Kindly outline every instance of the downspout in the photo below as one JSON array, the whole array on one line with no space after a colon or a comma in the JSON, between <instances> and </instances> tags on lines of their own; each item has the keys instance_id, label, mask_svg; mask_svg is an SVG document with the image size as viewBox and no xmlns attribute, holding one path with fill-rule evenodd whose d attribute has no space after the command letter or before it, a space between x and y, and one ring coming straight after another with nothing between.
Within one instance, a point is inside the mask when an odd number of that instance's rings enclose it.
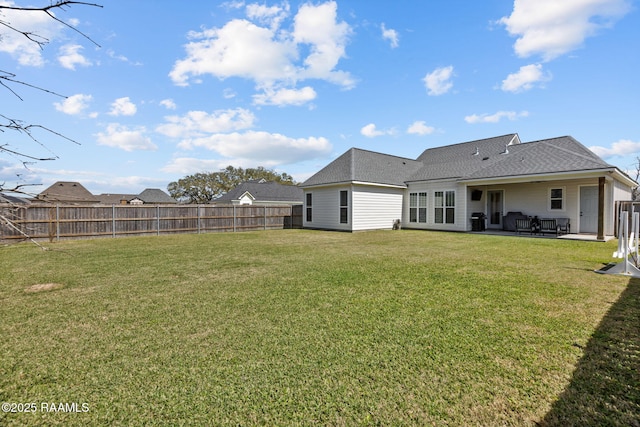
<instances>
[{"instance_id":1,"label":"downspout","mask_svg":"<svg viewBox=\"0 0 640 427\"><path fill-rule=\"evenodd\" d=\"M605 240L604 231L604 220L605 198L605 177L599 177L598 182L598 217L597 236L597 240Z\"/></svg>"}]
</instances>

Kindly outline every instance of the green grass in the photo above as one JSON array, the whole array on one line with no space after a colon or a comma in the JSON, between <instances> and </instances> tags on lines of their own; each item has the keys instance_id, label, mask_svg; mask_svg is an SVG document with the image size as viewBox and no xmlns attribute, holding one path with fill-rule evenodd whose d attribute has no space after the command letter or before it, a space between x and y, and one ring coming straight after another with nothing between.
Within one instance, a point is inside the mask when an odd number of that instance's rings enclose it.
<instances>
[{"instance_id":1,"label":"green grass","mask_svg":"<svg viewBox=\"0 0 640 427\"><path fill-rule=\"evenodd\" d=\"M37 404L37 413L0 413L0 425L533 425L632 425L640 423L638 284L625 277L593 273L610 260L616 244L415 231L355 233L351 234L301 230L73 241L51 244L47 252L28 244L0 248L0 401ZM87 413L41 412L41 402L87 403Z\"/></svg>"}]
</instances>

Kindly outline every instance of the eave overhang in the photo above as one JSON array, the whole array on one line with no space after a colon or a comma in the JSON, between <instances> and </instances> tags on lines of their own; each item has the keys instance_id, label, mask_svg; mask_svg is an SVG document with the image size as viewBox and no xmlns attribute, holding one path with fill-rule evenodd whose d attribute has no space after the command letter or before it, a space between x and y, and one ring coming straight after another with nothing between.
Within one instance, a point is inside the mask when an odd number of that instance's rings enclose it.
<instances>
[{"instance_id":1,"label":"eave overhang","mask_svg":"<svg viewBox=\"0 0 640 427\"><path fill-rule=\"evenodd\" d=\"M302 185L299 187L306 189L318 188L327 187L333 187L349 185L367 186L374 187L392 188L401 189L406 189L408 185L404 184L400 185L396 184L378 183L373 182L353 181L341 181L343 182L326 183L311 185Z\"/></svg>"},{"instance_id":2,"label":"eave overhang","mask_svg":"<svg viewBox=\"0 0 640 427\"><path fill-rule=\"evenodd\" d=\"M473 179L460 179L456 181L468 185L485 185L500 184L523 183L535 183L549 181L555 181L573 179L598 178L603 176L618 180L631 187L636 187L638 184L617 168L605 168L586 171L572 171L552 173L530 174L513 176L493 177Z\"/></svg>"}]
</instances>

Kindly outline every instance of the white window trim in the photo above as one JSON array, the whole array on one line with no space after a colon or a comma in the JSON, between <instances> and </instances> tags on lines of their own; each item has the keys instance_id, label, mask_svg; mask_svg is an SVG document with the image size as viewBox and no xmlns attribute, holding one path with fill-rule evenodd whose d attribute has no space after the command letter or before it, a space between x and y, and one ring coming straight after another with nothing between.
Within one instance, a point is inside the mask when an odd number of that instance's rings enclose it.
<instances>
[{"instance_id":1,"label":"white window trim","mask_svg":"<svg viewBox=\"0 0 640 427\"><path fill-rule=\"evenodd\" d=\"M567 195L566 186L554 186L548 188L547 197L547 208L548 212L565 212L567 203ZM552 190L558 189L562 190L562 209L552 209ZM558 199L553 199L554 201Z\"/></svg>"}]
</instances>

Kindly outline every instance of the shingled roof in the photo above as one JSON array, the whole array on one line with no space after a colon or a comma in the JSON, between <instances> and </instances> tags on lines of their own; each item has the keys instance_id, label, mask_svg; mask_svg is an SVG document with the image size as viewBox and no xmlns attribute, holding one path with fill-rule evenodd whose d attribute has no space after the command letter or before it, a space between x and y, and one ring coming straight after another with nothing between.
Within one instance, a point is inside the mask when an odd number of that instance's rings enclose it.
<instances>
[{"instance_id":1,"label":"shingled roof","mask_svg":"<svg viewBox=\"0 0 640 427\"><path fill-rule=\"evenodd\" d=\"M162 204L173 204L178 202L169 195L160 189L147 188L137 196L141 200L145 203Z\"/></svg>"},{"instance_id":2,"label":"shingled roof","mask_svg":"<svg viewBox=\"0 0 640 427\"><path fill-rule=\"evenodd\" d=\"M501 156L499 160L494 163L475 170L465 175L464 179L475 179L559 173L594 171L616 168L607 163L569 135L555 138L524 143L518 146L508 147L508 153Z\"/></svg>"},{"instance_id":3,"label":"shingled roof","mask_svg":"<svg viewBox=\"0 0 640 427\"><path fill-rule=\"evenodd\" d=\"M276 182L272 182L260 180L261 181L249 181L240 184L214 201L218 203L230 202L234 200L239 200L247 191L254 198L254 202L260 203L261 202L298 202L302 203L303 199L303 190L299 187L295 185L287 185Z\"/></svg>"},{"instance_id":4,"label":"shingled roof","mask_svg":"<svg viewBox=\"0 0 640 427\"><path fill-rule=\"evenodd\" d=\"M354 148L353 147L303 183L302 187L337 183L360 182L373 183L382 185L405 186L405 181L422 166L422 162L406 158Z\"/></svg>"},{"instance_id":5,"label":"shingled roof","mask_svg":"<svg viewBox=\"0 0 640 427\"><path fill-rule=\"evenodd\" d=\"M521 142L516 133L495 137L428 149L414 160L352 148L303 183L303 187L353 182L360 182L404 186L409 182L437 180L467 180L574 172L596 171L615 168L570 136L566 136L525 143Z\"/></svg>"},{"instance_id":6,"label":"shingled roof","mask_svg":"<svg viewBox=\"0 0 640 427\"><path fill-rule=\"evenodd\" d=\"M37 195L36 199L39 201L71 203L97 203L98 199L83 186L77 182L70 182L58 181Z\"/></svg>"}]
</instances>

